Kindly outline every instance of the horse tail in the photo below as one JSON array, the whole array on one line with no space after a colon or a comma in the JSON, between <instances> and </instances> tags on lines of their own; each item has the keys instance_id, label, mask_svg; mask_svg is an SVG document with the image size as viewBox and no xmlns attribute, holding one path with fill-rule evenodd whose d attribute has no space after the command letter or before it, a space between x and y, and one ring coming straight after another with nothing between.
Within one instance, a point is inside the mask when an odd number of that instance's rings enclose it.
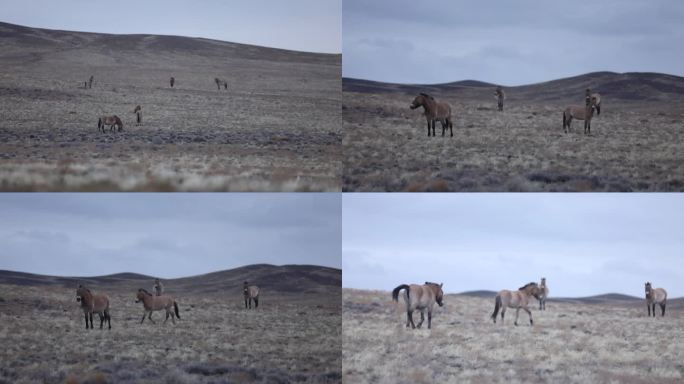
<instances>
[{"instance_id":1,"label":"horse tail","mask_svg":"<svg viewBox=\"0 0 684 384\"><path fill-rule=\"evenodd\" d=\"M408 297L410 289L409 285L403 284L394 289L392 293L392 297L394 301L398 301L398 297L399 293L402 289L405 289Z\"/></svg>"},{"instance_id":2,"label":"horse tail","mask_svg":"<svg viewBox=\"0 0 684 384\"><path fill-rule=\"evenodd\" d=\"M177 318L180 319L178 306L177 305L176 301L173 302L175 313Z\"/></svg>"},{"instance_id":3,"label":"horse tail","mask_svg":"<svg viewBox=\"0 0 684 384\"><path fill-rule=\"evenodd\" d=\"M495 308L493 313L491 317L495 321L499 311L502 305L501 296L499 295L497 295L495 299Z\"/></svg>"}]
</instances>

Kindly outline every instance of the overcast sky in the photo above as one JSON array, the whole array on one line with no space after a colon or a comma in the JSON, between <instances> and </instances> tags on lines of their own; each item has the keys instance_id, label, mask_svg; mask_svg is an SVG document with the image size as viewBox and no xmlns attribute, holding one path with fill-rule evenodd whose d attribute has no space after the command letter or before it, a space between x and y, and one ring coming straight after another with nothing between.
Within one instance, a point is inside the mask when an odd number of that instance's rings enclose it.
<instances>
[{"instance_id":1,"label":"overcast sky","mask_svg":"<svg viewBox=\"0 0 684 384\"><path fill-rule=\"evenodd\" d=\"M234 193L224 194L138 194L126 193L104 194L40 194L36 193L10 194L0 194L0 269L64 276L88 276L127 272L141 273L166 278L195 275L257 263L284 264L310 264L341 268L341 198L339 194Z\"/></svg>"},{"instance_id":2,"label":"overcast sky","mask_svg":"<svg viewBox=\"0 0 684 384\"><path fill-rule=\"evenodd\" d=\"M3 0L0 21L42 28L122 34L158 34L202 37L234 42L302 51L333 53L341 53L341 0L245 0L118 0L114 1L92 0Z\"/></svg>"},{"instance_id":3,"label":"overcast sky","mask_svg":"<svg viewBox=\"0 0 684 384\"><path fill-rule=\"evenodd\" d=\"M516 289L525 284L545 276L552 296L575 297L615 292L642 297L646 280L667 289L669 297L684 297L684 239L682 228L684 213L684 194L455 194L343 194L343 287L390 290L402 283L443 282L445 291L455 293L472 290L487 290Z\"/></svg>"},{"instance_id":4,"label":"overcast sky","mask_svg":"<svg viewBox=\"0 0 684 384\"><path fill-rule=\"evenodd\" d=\"M628 72L632 71L669 73L684 76L684 51L681 47L684 40L684 2L677 0L610 0L577 2L526 0L509 1L423 0L343 0L343 76L398 83L439 83L469 79L485 81L509 86L534 83L596 71Z\"/></svg>"}]
</instances>

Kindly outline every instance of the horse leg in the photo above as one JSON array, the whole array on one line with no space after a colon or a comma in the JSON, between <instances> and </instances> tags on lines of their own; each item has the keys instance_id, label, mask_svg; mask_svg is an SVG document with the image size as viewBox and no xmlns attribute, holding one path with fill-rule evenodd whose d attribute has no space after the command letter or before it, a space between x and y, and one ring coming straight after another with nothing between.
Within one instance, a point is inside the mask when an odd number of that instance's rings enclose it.
<instances>
[{"instance_id":1,"label":"horse leg","mask_svg":"<svg viewBox=\"0 0 684 384\"><path fill-rule=\"evenodd\" d=\"M652 313L653 317L656 317L656 313L655 308L656 306L655 301L652 305ZM92 325L92 319L91 321L91 327Z\"/></svg>"},{"instance_id":2,"label":"horse leg","mask_svg":"<svg viewBox=\"0 0 684 384\"><path fill-rule=\"evenodd\" d=\"M647 303L648 317L652 316L651 315L651 310L650 303Z\"/></svg>"},{"instance_id":3,"label":"horse leg","mask_svg":"<svg viewBox=\"0 0 684 384\"><path fill-rule=\"evenodd\" d=\"M86 329L89 329L88 320L88 314L84 312L86 325Z\"/></svg>"},{"instance_id":4,"label":"horse leg","mask_svg":"<svg viewBox=\"0 0 684 384\"><path fill-rule=\"evenodd\" d=\"M428 133L428 137L430 137L430 121L431 120L427 119L427 125Z\"/></svg>"},{"instance_id":5,"label":"horse leg","mask_svg":"<svg viewBox=\"0 0 684 384\"><path fill-rule=\"evenodd\" d=\"M664 317L665 313L665 309L666 305L665 303L661 303L660 305L662 312L662 317Z\"/></svg>"},{"instance_id":6,"label":"horse leg","mask_svg":"<svg viewBox=\"0 0 684 384\"><path fill-rule=\"evenodd\" d=\"M169 314L168 310L167 308L165 320L163 323L164 324L166 324L167 320L168 322Z\"/></svg>"},{"instance_id":7,"label":"horse leg","mask_svg":"<svg viewBox=\"0 0 684 384\"><path fill-rule=\"evenodd\" d=\"M94 329L93 320L93 316L92 311L89 315L90 323L90 328L93 329Z\"/></svg>"},{"instance_id":8,"label":"horse leg","mask_svg":"<svg viewBox=\"0 0 684 384\"><path fill-rule=\"evenodd\" d=\"M108 325L109 328L107 329L111 329L111 317L109 311L107 311L106 314Z\"/></svg>"},{"instance_id":9,"label":"horse leg","mask_svg":"<svg viewBox=\"0 0 684 384\"><path fill-rule=\"evenodd\" d=\"M519 306L516 310L516 317L514 323L515 326L519 325L517 323L519 316L520 307Z\"/></svg>"},{"instance_id":10,"label":"horse leg","mask_svg":"<svg viewBox=\"0 0 684 384\"><path fill-rule=\"evenodd\" d=\"M501 313L501 317L502 325L504 320L504 315L506 311L506 307L503 305L502 306Z\"/></svg>"},{"instance_id":11,"label":"horse leg","mask_svg":"<svg viewBox=\"0 0 684 384\"><path fill-rule=\"evenodd\" d=\"M146 317L147 313L145 311L144 313L140 324L144 324L143 323Z\"/></svg>"},{"instance_id":12,"label":"horse leg","mask_svg":"<svg viewBox=\"0 0 684 384\"><path fill-rule=\"evenodd\" d=\"M152 311L150 311L148 317L149 320L154 324L155 324L157 323L153 321L151 317L152 313Z\"/></svg>"},{"instance_id":13,"label":"horse leg","mask_svg":"<svg viewBox=\"0 0 684 384\"><path fill-rule=\"evenodd\" d=\"M435 137L436 135L435 131L436 121L434 118L432 121L432 136Z\"/></svg>"},{"instance_id":14,"label":"horse leg","mask_svg":"<svg viewBox=\"0 0 684 384\"><path fill-rule=\"evenodd\" d=\"M99 315L101 323L100 324L100 329L103 329L103 326L105 319L104 315L101 314Z\"/></svg>"},{"instance_id":15,"label":"horse leg","mask_svg":"<svg viewBox=\"0 0 684 384\"><path fill-rule=\"evenodd\" d=\"M245 302L245 309L249 308L248 307L248 298L246 297L244 298Z\"/></svg>"},{"instance_id":16,"label":"horse leg","mask_svg":"<svg viewBox=\"0 0 684 384\"><path fill-rule=\"evenodd\" d=\"M522 308L528 313L530 321L530 325L533 325L533 321L531 311L527 308Z\"/></svg>"},{"instance_id":17,"label":"horse leg","mask_svg":"<svg viewBox=\"0 0 684 384\"><path fill-rule=\"evenodd\" d=\"M432 314L430 310L428 312L428 329L431 329L431 320Z\"/></svg>"},{"instance_id":18,"label":"horse leg","mask_svg":"<svg viewBox=\"0 0 684 384\"><path fill-rule=\"evenodd\" d=\"M255 309L258 308L258 298L254 298L255 305Z\"/></svg>"},{"instance_id":19,"label":"horse leg","mask_svg":"<svg viewBox=\"0 0 684 384\"><path fill-rule=\"evenodd\" d=\"M419 328L421 328L422 324L424 321L424 310L422 310L420 311L421 317L421 319L419 323L416 327Z\"/></svg>"},{"instance_id":20,"label":"horse leg","mask_svg":"<svg viewBox=\"0 0 684 384\"><path fill-rule=\"evenodd\" d=\"M412 317L412 313L414 312L410 311L408 312L408 316L412 329L415 329L416 327Z\"/></svg>"}]
</instances>

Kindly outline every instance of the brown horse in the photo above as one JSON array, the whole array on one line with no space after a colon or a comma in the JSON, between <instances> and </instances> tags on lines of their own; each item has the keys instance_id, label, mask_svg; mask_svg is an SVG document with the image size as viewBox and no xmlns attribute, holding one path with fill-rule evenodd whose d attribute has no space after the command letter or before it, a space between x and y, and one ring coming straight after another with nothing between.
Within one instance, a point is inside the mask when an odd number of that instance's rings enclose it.
<instances>
[{"instance_id":1,"label":"brown horse","mask_svg":"<svg viewBox=\"0 0 684 384\"><path fill-rule=\"evenodd\" d=\"M79 285L76 292L76 300L81 303L81 308L84 312L86 324L86 329L89 329L88 321L90 321L90 329L94 329L93 322L93 313L98 313L100 318L100 329L102 329L105 321L108 322L109 329L111 329L111 319L109 311L109 299L107 295L103 294L94 294L87 288L81 285Z\"/></svg>"},{"instance_id":2,"label":"brown horse","mask_svg":"<svg viewBox=\"0 0 684 384\"><path fill-rule=\"evenodd\" d=\"M217 86L217 88L219 91L222 85L225 89L227 89L227 83L225 80L217 78L214 79L214 80Z\"/></svg>"},{"instance_id":3,"label":"brown horse","mask_svg":"<svg viewBox=\"0 0 684 384\"><path fill-rule=\"evenodd\" d=\"M175 300L170 295L154 296L144 289L140 288L137 293L135 302L137 303L142 301L145 311L141 321L141 325L143 323L146 316L152 323L156 323L151 319L152 311L165 310L166 312L166 318L164 322L165 324L170 316L174 325L175 323L173 310L175 310L175 316L180 319L178 306Z\"/></svg>"},{"instance_id":4,"label":"brown horse","mask_svg":"<svg viewBox=\"0 0 684 384\"><path fill-rule=\"evenodd\" d=\"M503 324L504 315L507 307L516 308L516 318L514 324L517 326L520 308L528 313L530 321L530 325L533 325L533 321L531 311L527 308L530 296L533 296L538 299L540 298L540 290L536 283L531 282L515 291L503 290L499 291L495 299L495 308L491 317L495 324L499 310L501 310L501 318Z\"/></svg>"},{"instance_id":5,"label":"brown horse","mask_svg":"<svg viewBox=\"0 0 684 384\"><path fill-rule=\"evenodd\" d=\"M596 102L600 103L600 97L597 99L592 97L590 89L587 88L585 98L585 106L583 107L576 105L568 106L563 113L563 128L565 133L569 132L571 125L572 119L584 120L584 133L589 134L590 132L593 113L596 108Z\"/></svg>"},{"instance_id":6,"label":"brown horse","mask_svg":"<svg viewBox=\"0 0 684 384\"><path fill-rule=\"evenodd\" d=\"M170 87L173 88L175 83L175 79L174 77L170 77Z\"/></svg>"},{"instance_id":7,"label":"brown horse","mask_svg":"<svg viewBox=\"0 0 684 384\"><path fill-rule=\"evenodd\" d=\"M258 286L254 285L249 285L246 280L243 285L243 294L245 302L245 308L251 309L251 303L253 299L255 306L255 310L258 306L260 290Z\"/></svg>"},{"instance_id":8,"label":"brown horse","mask_svg":"<svg viewBox=\"0 0 684 384\"><path fill-rule=\"evenodd\" d=\"M142 110L140 105L137 105L134 110L133 113L137 114L136 115L136 125L138 126L142 124Z\"/></svg>"},{"instance_id":9,"label":"brown horse","mask_svg":"<svg viewBox=\"0 0 684 384\"><path fill-rule=\"evenodd\" d=\"M101 130L104 134L105 130L105 126L108 125L110 128L110 132L113 130L114 126L117 126L119 132L123 130L123 124L120 118L114 114L110 116L103 116L98 119L98 130Z\"/></svg>"},{"instance_id":10,"label":"brown horse","mask_svg":"<svg viewBox=\"0 0 684 384\"><path fill-rule=\"evenodd\" d=\"M409 285L403 284L395 288L392 293L392 299L397 303L399 293L403 288L405 292L404 300L406 304L407 316L407 320L406 327L411 326L413 330L417 327L420 328L424 320L424 310L428 309L428 329L431 329L431 321L434 304L437 303L440 307L443 306L443 297L442 284L428 282L423 285L419 285L413 284ZM421 319L418 325L415 325L412 317L413 313L416 309L421 311Z\"/></svg>"},{"instance_id":11,"label":"brown horse","mask_svg":"<svg viewBox=\"0 0 684 384\"><path fill-rule=\"evenodd\" d=\"M498 86L496 90L494 95L497 100L498 111L503 111L504 106L505 94L501 86Z\"/></svg>"},{"instance_id":12,"label":"brown horse","mask_svg":"<svg viewBox=\"0 0 684 384\"><path fill-rule=\"evenodd\" d=\"M88 81L87 82L87 86L88 88L92 88L92 84L94 79L95 78L91 75Z\"/></svg>"},{"instance_id":13,"label":"brown horse","mask_svg":"<svg viewBox=\"0 0 684 384\"><path fill-rule=\"evenodd\" d=\"M436 120L439 120L442 126L442 136L445 135L446 128L449 128L451 133L451 137L453 137L453 123L451 111L451 107L446 103L437 102L433 97L425 93L421 93L417 96L416 96L410 106L411 109L415 109L421 106L424 108L424 114L426 118L428 127L428 136L430 136L430 129L432 126L432 136L435 136L435 124Z\"/></svg>"},{"instance_id":14,"label":"brown horse","mask_svg":"<svg viewBox=\"0 0 684 384\"><path fill-rule=\"evenodd\" d=\"M651 315L651 308L653 317L657 316L656 315L655 306L657 302L661 309L663 318L665 313L667 294L666 290L662 288L657 288L653 289L650 282L646 282L645 285L645 293L649 318Z\"/></svg>"},{"instance_id":15,"label":"brown horse","mask_svg":"<svg viewBox=\"0 0 684 384\"><path fill-rule=\"evenodd\" d=\"M548 286L546 284L546 280L547 279L543 278L541 280L541 284L539 285L540 293L539 303L540 305L540 310L545 310L546 299L547 299L549 292Z\"/></svg>"}]
</instances>

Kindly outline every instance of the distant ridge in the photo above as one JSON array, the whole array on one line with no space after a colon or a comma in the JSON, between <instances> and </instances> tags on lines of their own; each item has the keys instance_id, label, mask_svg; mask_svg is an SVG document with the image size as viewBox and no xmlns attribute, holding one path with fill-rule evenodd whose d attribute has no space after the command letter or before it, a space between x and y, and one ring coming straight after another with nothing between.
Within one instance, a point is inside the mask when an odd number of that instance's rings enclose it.
<instances>
[{"instance_id":1,"label":"distant ridge","mask_svg":"<svg viewBox=\"0 0 684 384\"><path fill-rule=\"evenodd\" d=\"M638 72L619 73L602 71L526 85L509 87L505 86L507 99L520 99L538 101L557 101L569 99L578 99L578 94L582 95L586 88L591 88L612 99L627 101L661 101L684 100L684 77L660 73ZM486 100L492 100L494 84L472 80L468 80L438 84L396 84L349 78L342 78L343 92L379 93L400 93L411 95L420 92L432 93L446 97L463 97Z\"/></svg>"},{"instance_id":2,"label":"distant ridge","mask_svg":"<svg viewBox=\"0 0 684 384\"><path fill-rule=\"evenodd\" d=\"M8 23L0 22L0 47L5 45L12 46L14 52L18 46L33 50L49 50L60 49L77 50L82 49L107 54L123 51L138 51L145 54L153 52L180 53L200 56L251 59L275 61L306 62L317 62L323 64L339 64L341 54L336 54L305 52L243 44L203 38L167 35L135 34L114 34L57 30L30 27ZM26 58L26 52L22 52L22 59ZM0 52L0 56L8 56Z\"/></svg>"},{"instance_id":3,"label":"distant ridge","mask_svg":"<svg viewBox=\"0 0 684 384\"><path fill-rule=\"evenodd\" d=\"M239 291L244 281L248 281L259 286L266 291L276 291L280 293L319 293L341 289L341 269L311 265L288 265L278 266L267 264L256 264L194 276L172 279L161 279L169 289L178 290L188 290L196 292L213 292L230 290ZM43 275L12 271L0 270L0 284L39 286L51 286L73 287L80 283L101 286L124 287L128 289L136 289L140 287L149 289L153 283L154 277L135 273L119 273L110 275L89 277L64 277Z\"/></svg>"}]
</instances>

